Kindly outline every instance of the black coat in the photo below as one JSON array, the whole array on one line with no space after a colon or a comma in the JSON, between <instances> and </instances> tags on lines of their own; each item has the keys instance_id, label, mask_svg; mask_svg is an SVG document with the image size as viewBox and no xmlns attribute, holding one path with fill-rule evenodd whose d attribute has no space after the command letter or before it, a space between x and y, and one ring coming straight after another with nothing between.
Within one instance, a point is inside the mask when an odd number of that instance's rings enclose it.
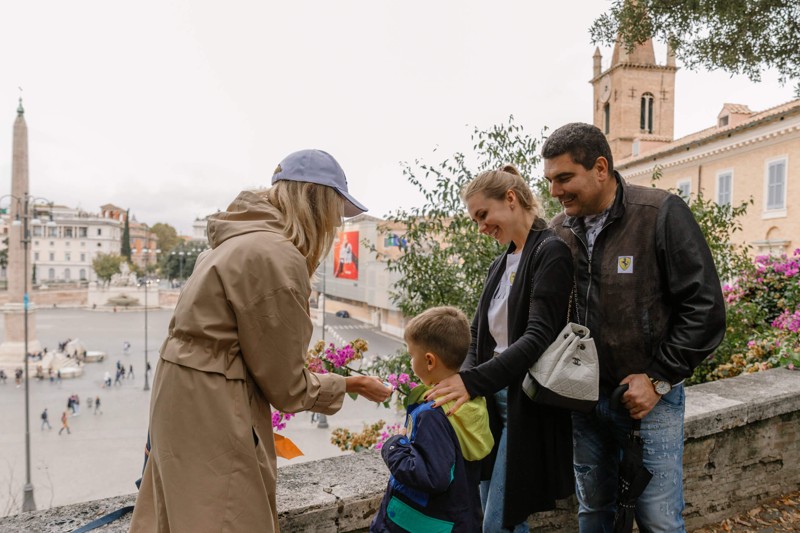
<instances>
[{"instance_id":1,"label":"black coat","mask_svg":"<svg viewBox=\"0 0 800 533\"><path fill-rule=\"evenodd\" d=\"M505 270L505 256L516 249L512 243L507 251L493 262L472 325L472 344L460 374L471 397L486 396L495 442L499 442L501 423L494 404L493 393L508 387L507 451L508 463L503 522L506 527L524 521L531 513L555 509L555 500L574 494L574 478L572 464L571 415L569 411L535 404L522 392L522 382L527 370L555 339L566 323L569 296L573 283L573 264L570 250L563 241L552 239L542 247L534 261L534 252L542 240L555 234L538 218L527 238L508 303L508 330L509 348L494 358L495 341L489 332L488 313L490 301ZM489 479L497 449L484 462L483 479Z\"/></svg>"}]
</instances>

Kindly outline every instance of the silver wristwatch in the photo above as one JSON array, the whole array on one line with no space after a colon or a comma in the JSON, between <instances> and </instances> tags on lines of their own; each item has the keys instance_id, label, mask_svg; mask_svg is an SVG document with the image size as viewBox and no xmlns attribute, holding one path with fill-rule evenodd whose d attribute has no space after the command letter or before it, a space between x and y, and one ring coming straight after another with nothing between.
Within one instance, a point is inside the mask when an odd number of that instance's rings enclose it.
<instances>
[{"instance_id":1,"label":"silver wristwatch","mask_svg":"<svg viewBox=\"0 0 800 533\"><path fill-rule=\"evenodd\" d=\"M661 396L670 392L672 387L670 383L666 381L659 380L654 378L649 378L655 390L655 392Z\"/></svg>"}]
</instances>

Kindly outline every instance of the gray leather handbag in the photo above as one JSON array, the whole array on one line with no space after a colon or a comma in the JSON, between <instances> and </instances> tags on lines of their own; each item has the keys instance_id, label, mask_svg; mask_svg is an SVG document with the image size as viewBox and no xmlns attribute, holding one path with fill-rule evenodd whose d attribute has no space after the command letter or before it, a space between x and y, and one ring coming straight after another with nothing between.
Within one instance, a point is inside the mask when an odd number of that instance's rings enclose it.
<instances>
[{"instance_id":1,"label":"gray leather handbag","mask_svg":"<svg viewBox=\"0 0 800 533\"><path fill-rule=\"evenodd\" d=\"M569 321L574 301L577 316L576 286L573 282L567 314L567 324L554 341L529 369L524 378L522 386L524 392L534 402L562 408L586 412L590 412L598 402L600 369L596 348L588 328ZM534 258L547 241L558 237L550 237L542 242L537 248ZM533 286L530 293L533 300Z\"/></svg>"}]
</instances>

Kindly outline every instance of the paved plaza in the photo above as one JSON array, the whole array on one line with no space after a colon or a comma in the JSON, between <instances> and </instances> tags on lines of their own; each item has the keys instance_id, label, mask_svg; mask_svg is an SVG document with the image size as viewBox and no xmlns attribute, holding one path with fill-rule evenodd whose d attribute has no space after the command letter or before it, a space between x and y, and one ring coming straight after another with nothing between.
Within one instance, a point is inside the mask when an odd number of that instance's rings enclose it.
<instances>
[{"instance_id":1,"label":"paved plaza","mask_svg":"<svg viewBox=\"0 0 800 533\"><path fill-rule=\"evenodd\" d=\"M44 347L54 349L68 338L81 340L88 350L99 350L108 353L103 362L85 364L83 377L58 383L31 379L30 390L31 473L36 507L40 509L136 492L134 481L140 477L148 422L149 392L144 392L144 311L113 312L78 309L46 309L36 311L38 337ZM25 475L24 386L16 387L12 376L5 385L0 385L0 516L16 513L21 505ZM329 429L319 429L309 413L299 414L282 433L292 439L306 455L290 461L279 459L279 466L342 454L329 440L330 431L338 426L360 431L364 423L382 418L388 421L397 421L400 415L368 401L347 399L338 415L328 417ZM355 320L327 316L326 340L337 342L362 337L370 343L369 355L394 353L401 346L401 342ZM155 371L158 349L165 336L171 314L170 310L148 311L148 357ZM121 385L103 388L103 377L107 371L114 379L117 361L134 368L135 379L125 379ZM76 393L80 399L80 413L69 418L71 433L59 435L61 413L66 410L68 397ZM87 398L101 397L102 415L88 408ZM41 429L40 413L47 407L52 430ZM129 355L122 354L124 341L130 342ZM321 329L316 327L312 343L321 337ZM33 376L36 363L32 362L29 368Z\"/></svg>"}]
</instances>

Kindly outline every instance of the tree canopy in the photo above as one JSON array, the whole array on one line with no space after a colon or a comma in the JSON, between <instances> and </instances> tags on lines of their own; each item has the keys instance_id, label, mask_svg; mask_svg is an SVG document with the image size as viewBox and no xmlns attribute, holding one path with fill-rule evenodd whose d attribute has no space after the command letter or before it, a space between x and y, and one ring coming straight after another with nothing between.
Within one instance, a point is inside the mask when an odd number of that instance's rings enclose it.
<instances>
[{"instance_id":1,"label":"tree canopy","mask_svg":"<svg viewBox=\"0 0 800 533\"><path fill-rule=\"evenodd\" d=\"M92 266L98 278L106 282L109 282L114 274L120 273L120 266L124 259L121 255L115 254L104 254L100 253L92 261Z\"/></svg>"},{"instance_id":2,"label":"tree canopy","mask_svg":"<svg viewBox=\"0 0 800 533\"><path fill-rule=\"evenodd\" d=\"M166 223L158 222L149 228L152 233L156 234L158 241L158 247L161 251L161 255L168 253L183 240L178 235L177 230L171 225Z\"/></svg>"},{"instance_id":3,"label":"tree canopy","mask_svg":"<svg viewBox=\"0 0 800 533\"><path fill-rule=\"evenodd\" d=\"M764 70L774 69L778 72L781 83L800 81L800 3L796 0L695 0L680 2L669 0L613 0L609 11L594 21L590 31L594 43L613 44L618 38L630 49L652 37L666 42L686 67L695 70L700 66L710 70L721 69L731 74L743 74L755 81L759 81Z\"/></svg>"},{"instance_id":4,"label":"tree canopy","mask_svg":"<svg viewBox=\"0 0 800 533\"><path fill-rule=\"evenodd\" d=\"M167 253L162 250L160 265L161 275L169 279L185 279L189 277L193 271L197 257L208 247L203 243L192 241L186 242L179 238L179 243L175 246Z\"/></svg>"}]
</instances>

